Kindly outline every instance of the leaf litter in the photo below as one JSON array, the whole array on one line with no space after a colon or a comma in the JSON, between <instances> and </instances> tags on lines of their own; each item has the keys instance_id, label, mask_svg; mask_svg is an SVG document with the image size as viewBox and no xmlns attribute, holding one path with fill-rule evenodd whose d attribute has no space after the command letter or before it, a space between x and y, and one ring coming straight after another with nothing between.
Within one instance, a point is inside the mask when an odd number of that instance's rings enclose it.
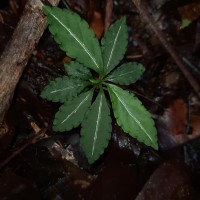
<instances>
[{"instance_id":1,"label":"leaf litter","mask_svg":"<svg viewBox=\"0 0 200 200\"><path fill-rule=\"evenodd\" d=\"M67 136L62 134L55 135L49 130L49 137L28 147L6 166L2 169L0 182L7 182L8 187L0 194L6 196L11 195L10 199L17 199L16 193L10 192L11 187L17 188L20 182L29 188L30 194L39 195L34 199L47 199L56 197L62 199L80 199L95 199L93 191L99 196L106 194L99 183L110 180L106 188L110 188L115 183L111 194L108 199L125 197L129 199L137 198L149 191L147 187L149 182L156 183L151 185L153 199L159 199L157 191L170 195L175 198L178 193L180 199L190 198L199 199L199 168L200 156L198 148L199 144L199 123L200 109L198 100L180 73L179 78L171 87L169 81L167 84L163 83L163 73L159 73L162 68L166 72L171 72L166 63L171 66L170 57L161 49L158 40L149 31L148 27L141 22L131 1L114 1L113 18L119 18L123 12L129 17L128 24L135 23L141 29L131 25L129 30L135 32L133 38L129 38L129 46L126 57L130 61L138 51L141 56L136 59L143 63L147 68L142 80L133 86L129 86L129 90L135 90L141 94L140 99L149 110L153 110L156 121L156 125L159 129L158 120L167 114L172 126L167 121L163 122L168 125L167 137L184 136L184 141L176 143L173 148L168 144L167 150L161 149L157 154L135 140L124 134L122 130L114 124L113 135L111 141L111 145L98 163L91 167L87 162L80 147L78 129L74 130L76 137ZM46 127L50 130L52 120L58 106L41 100L38 96L44 86L51 80L55 78L45 67L63 76L63 68L60 64L65 56L48 36L40 45L27 67L17 89L14 100L3 126L7 128L3 130L11 131L6 138L0 138L5 146L1 146L1 160L6 158L9 154L22 144L27 142L27 138L34 134L30 125L33 118L41 128ZM164 22L166 27L172 27L174 32L173 37L177 38L177 47L181 46L180 51L186 55L190 63L197 67L198 65L199 50L197 33L195 27L199 22L194 20L186 29L176 31L177 24L182 20L177 15L176 8L191 4L187 2L175 5L169 0L158 9L168 17ZM164 189L166 185L172 186L181 181L180 189L171 191L173 195ZM158 182L163 176L167 177L167 184L160 188ZM167 164L161 164L166 158L172 160L181 159L181 164L173 161ZM27 195L23 190L18 190L21 199ZM146 48L146 55L141 54L140 48ZM152 99L157 103L149 102L145 97ZM45 57L41 58L41 49L43 49ZM13 184L8 179L17 181L17 184ZM124 175L127 179L122 179L118 174ZM45 62L46 57L50 58L51 62ZM173 172L173 176L169 176L169 169ZM175 16L165 10L172 10ZM43 63L39 68L37 63ZM10 168L11 172L4 173ZM164 31L172 31L168 28ZM6 46L6 40L2 40ZM65 159L71 159L68 163ZM86 13L85 9L82 13Z\"/></svg>"}]
</instances>

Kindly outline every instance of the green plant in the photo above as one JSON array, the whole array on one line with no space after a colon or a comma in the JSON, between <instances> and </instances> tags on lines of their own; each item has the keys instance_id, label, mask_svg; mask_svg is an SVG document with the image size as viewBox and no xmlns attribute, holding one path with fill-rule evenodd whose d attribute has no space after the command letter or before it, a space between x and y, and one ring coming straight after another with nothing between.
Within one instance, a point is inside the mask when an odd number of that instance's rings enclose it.
<instances>
[{"instance_id":1,"label":"green plant","mask_svg":"<svg viewBox=\"0 0 200 200\"><path fill-rule=\"evenodd\" d=\"M56 79L46 86L42 92L41 97L54 102L59 102L64 103L56 114L53 124L53 131L68 131L80 125L81 123L81 144L89 163L95 162L104 151L111 137L112 126L111 121L110 112L109 95L115 117L118 124L124 131L145 144L157 149L157 136L153 121L149 113L135 96L117 86L116 84L123 85L128 85L133 83L139 79L144 71L143 65L135 62L130 62L117 67L124 55L127 47L128 37L126 22L124 17L116 21L105 34L101 41L101 46L87 23L76 14L68 10L55 7L44 6L43 10L47 17L49 24L49 31L53 34L55 41L59 44L61 49L66 52L68 56L72 57L76 60L65 64L65 68L67 75Z\"/></svg>"},{"instance_id":2,"label":"green plant","mask_svg":"<svg viewBox=\"0 0 200 200\"><path fill-rule=\"evenodd\" d=\"M183 29L187 27L191 24L191 20L190 20L186 18L182 19L180 27L180 29Z\"/></svg>"}]
</instances>

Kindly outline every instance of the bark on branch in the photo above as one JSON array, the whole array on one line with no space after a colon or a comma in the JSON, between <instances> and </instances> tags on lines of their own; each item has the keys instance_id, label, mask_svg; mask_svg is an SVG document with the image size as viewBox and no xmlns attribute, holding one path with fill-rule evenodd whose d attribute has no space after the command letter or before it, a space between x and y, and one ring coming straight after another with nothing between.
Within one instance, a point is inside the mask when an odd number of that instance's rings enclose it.
<instances>
[{"instance_id":1,"label":"bark on branch","mask_svg":"<svg viewBox=\"0 0 200 200\"><path fill-rule=\"evenodd\" d=\"M5 114L12 100L15 89L16 86L27 63L31 55L43 33L47 26L47 21L42 11L43 3L39 0L28 0L24 9L23 13L13 34L12 37L0 58L0 90L1 88L0 97L0 122L2 121ZM48 0L47 3L51 5L55 5L58 4L59 0Z\"/></svg>"}]
</instances>

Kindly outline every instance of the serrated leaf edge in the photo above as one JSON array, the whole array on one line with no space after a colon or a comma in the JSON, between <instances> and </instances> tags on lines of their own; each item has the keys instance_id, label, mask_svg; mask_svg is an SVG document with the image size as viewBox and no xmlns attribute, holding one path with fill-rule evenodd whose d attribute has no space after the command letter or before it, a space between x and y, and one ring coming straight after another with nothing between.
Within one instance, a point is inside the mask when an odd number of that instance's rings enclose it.
<instances>
[{"instance_id":1,"label":"serrated leaf edge","mask_svg":"<svg viewBox=\"0 0 200 200\"><path fill-rule=\"evenodd\" d=\"M131 70L133 71L130 71L126 73L120 74L116 76L112 75L108 76L107 80L110 81L114 80L113 79L113 78L118 77L120 77L131 73L135 71L136 70Z\"/></svg>"},{"instance_id":2,"label":"serrated leaf edge","mask_svg":"<svg viewBox=\"0 0 200 200\"><path fill-rule=\"evenodd\" d=\"M74 98L79 94L88 86L89 82L83 80L75 85L75 83L73 86L69 86L59 89L53 89L54 86L60 81L66 81L66 82L70 80L73 81L78 81L74 78L70 78L69 76L61 76L63 77L59 77L52 81L51 81L45 86L40 95L43 99L47 99L47 100L55 102L59 102L63 103L67 100L59 99L58 99L53 96L52 96L48 94L52 94L57 93L58 94L66 90L74 89L78 89L77 90L82 86L83 86L81 90L81 91L76 94L75 93L71 99L70 97L70 100Z\"/></svg>"},{"instance_id":3,"label":"serrated leaf edge","mask_svg":"<svg viewBox=\"0 0 200 200\"><path fill-rule=\"evenodd\" d=\"M120 85L129 85L136 82L142 75L136 79L132 82L126 83L128 82L122 81L120 82L115 80L116 78L121 77L125 75L131 74L131 73L135 72L135 69L132 69L132 70L125 73L123 73L116 75L113 73L118 73L121 68L131 65L131 67L135 67L142 66L139 70L143 71L142 72L142 74L145 70L145 69L141 63L135 62L130 62L123 64L116 69L109 75L108 76L106 79L108 81L119 84ZM133 66L136 65L138 66Z\"/></svg>"},{"instance_id":4,"label":"serrated leaf edge","mask_svg":"<svg viewBox=\"0 0 200 200\"><path fill-rule=\"evenodd\" d=\"M113 37L115 36L114 43L109 41L113 46L112 45L112 50L110 52L109 58L106 65L106 63L104 63L104 72L105 74L103 75L107 75L112 69L116 67L119 62L123 57L127 48L128 40L128 33L127 31L125 32L126 36L125 40L124 43L125 41L125 46L122 48L124 48L124 52L122 53L120 58L116 57L115 59L117 62L115 66L113 66L110 70L109 67L110 63L112 59L113 53L115 49L115 48L118 38L119 35L123 25L127 28L127 27L126 23L122 23L125 21L126 17L122 17L122 18L118 20L113 24L112 24L108 30L105 34L101 41L102 47L101 45L102 53L103 58L105 54L104 50L105 46L105 44L104 43L109 36L107 36L107 34L109 35L110 33L110 28L112 28L115 24L116 22L121 21L120 26L121 27L118 27L117 34L115 30L114 33L111 35L115 35Z\"/></svg>"},{"instance_id":5,"label":"serrated leaf edge","mask_svg":"<svg viewBox=\"0 0 200 200\"><path fill-rule=\"evenodd\" d=\"M104 152L107 147L111 137L112 125L111 126L112 120L110 114L110 109L107 103L107 100L106 102L105 100L105 102L108 107L109 113L108 112L109 120L110 128L108 137L105 137L105 141L106 141L98 155L98 156L95 160L91 160L91 158L88 158L88 162L91 164L95 162ZM97 135L96 134L98 131L97 126L99 125L96 125L95 137L94 135L95 138L96 136L95 141L92 146L93 146L92 151L90 157L93 157L95 148L95 144L97 139ZM100 98L101 105L98 110L100 111L102 107L103 96L106 100L106 98L105 95L103 91L101 91L101 100ZM97 116L98 124L99 124L101 118L99 112L98 113L98 118ZM81 137L82 139L86 136L82 135L82 133L81 131ZM88 112L86 115L86 121L88 117ZM91 110L91 108L93 104L92 104L90 108ZM83 130L83 127L82 128Z\"/></svg>"},{"instance_id":6,"label":"serrated leaf edge","mask_svg":"<svg viewBox=\"0 0 200 200\"><path fill-rule=\"evenodd\" d=\"M152 144L156 144L155 143L152 139L151 137L146 130L142 125L137 119L128 109L123 101L118 94L114 91L115 89L111 86L112 89L111 89L121 103L124 107L130 116L131 116L141 129L147 136L150 140ZM110 87L111 84L110 83L108 87ZM131 95L130 92L129 94ZM116 85L115 87L117 87Z\"/></svg>"},{"instance_id":7,"label":"serrated leaf edge","mask_svg":"<svg viewBox=\"0 0 200 200\"><path fill-rule=\"evenodd\" d=\"M62 89L54 90L50 92L49 93L51 94L64 91L65 90L76 88L71 86L70 87L66 87ZM76 87L79 86L78 87L83 85L81 84L77 84Z\"/></svg>"},{"instance_id":8,"label":"serrated leaf edge","mask_svg":"<svg viewBox=\"0 0 200 200\"><path fill-rule=\"evenodd\" d=\"M97 133L99 128L99 124L101 117L101 115L102 111L101 113L102 103L102 95L101 93L100 102L99 109L98 110L97 123L96 124L94 138L92 148L92 157L93 155L96 143L97 137Z\"/></svg>"},{"instance_id":9,"label":"serrated leaf edge","mask_svg":"<svg viewBox=\"0 0 200 200\"><path fill-rule=\"evenodd\" d=\"M95 59L87 48L84 43L81 42L71 30L71 29L65 26L66 25L62 23L56 16L51 13L49 13L53 18L54 16L54 20L55 18L61 25L62 26L66 29L69 34L74 38L85 51L89 56L92 60L97 68L97 69L101 69L100 68L97 63L96 59Z\"/></svg>"},{"instance_id":10,"label":"serrated leaf edge","mask_svg":"<svg viewBox=\"0 0 200 200\"><path fill-rule=\"evenodd\" d=\"M76 78L87 81L89 79L88 77L93 78L92 77L92 75L89 69L89 68L86 67L82 64L77 61L72 61L68 63L65 63L64 66L65 70L68 75L68 77L72 77L78 79ZM80 71L76 72L81 74L83 75L85 75L89 76L86 78L80 77L76 75L73 74L69 74L68 67L73 67L73 65L79 65L83 68L87 69L88 71L87 73Z\"/></svg>"},{"instance_id":11,"label":"serrated leaf edge","mask_svg":"<svg viewBox=\"0 0 200 200\"><path fill-rule=\"evenodd\" d=\"M113 47L112 47L110 55L108 61L106 65L106 69L108 70L109 65L112 58L113 52L116 45L117 40L122 26L121 24L117 32L116 36L114 40Z\"/></svg>"},{"instance_id":12,"label":"serrated leaf edge","mask_svg":"<svg viewBox=\"0 0 200 200\"><path fill-rule=\"evenodd\" d=\"M69 120L69 116L70 117L75 113L76 113L79 108L80 108L83 103L87 101L91 94L90 92L83 100L83 101L80 102L76 109L69 114L60 124L64 123L68 118Z\"/></svg>"}]
</instances>

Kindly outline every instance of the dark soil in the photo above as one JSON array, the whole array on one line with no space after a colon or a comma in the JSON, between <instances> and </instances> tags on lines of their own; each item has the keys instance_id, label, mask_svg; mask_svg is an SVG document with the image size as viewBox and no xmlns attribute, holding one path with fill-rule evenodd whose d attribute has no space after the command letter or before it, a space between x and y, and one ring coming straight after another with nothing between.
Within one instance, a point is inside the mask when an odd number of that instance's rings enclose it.
<instances>
[{"instance_id":1,"label":"dark soil","mask_svg":"<svg viewBox=\"0 0 200 200\"><path fill-rule=\"evenodd\" d=\"M128 49L122 62L131 61L137 61L143 63L146 69L142 78L133 85L125 88L134 93L151 113L155 121L159 140L159 150L157 151L140 143L123 132L113 118L113 131L112 138L107 149L98 161L93 165L88 164L80 145L80 129L77 128L70 132L58 133L52 131L52 123L55 113L59 107L59 104L49 102L40 98L40 94L45 85L59 76L65 74L63 65L70 60L59 48L48 31L45 32L31 58L17 86L12 103L0 128L0 199L9 200L48 200L52 199L59 200L74 200L78 199L93 200L200 200L200 101L182 73L177 66L174 61L161 44L159 40L142 18L131 0L114 0L111 18L111 22L125 15L127 19L129 34L129 40ZM200 2L192 0L160 0L152 0L147 2L158 27L172 43L194 77L200 82ZM106 1L78 0L62 0L58 7L66 7L78 13L89 22L99 38L103 35L104 26ZM26 0L0 0L0 53L2 53L8 42L22 13ZM186 27L181 27L182 19L188 19L192 22ZM36 133L39 128L40 137L35 138Z\"/></svg>"}]
</instances>

